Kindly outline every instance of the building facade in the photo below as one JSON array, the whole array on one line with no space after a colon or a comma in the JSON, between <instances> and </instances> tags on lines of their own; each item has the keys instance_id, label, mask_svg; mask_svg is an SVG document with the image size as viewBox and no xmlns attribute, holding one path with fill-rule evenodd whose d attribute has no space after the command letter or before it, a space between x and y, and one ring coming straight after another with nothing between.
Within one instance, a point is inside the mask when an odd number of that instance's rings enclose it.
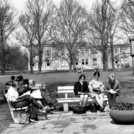
<instances>
[{"instance_id":1,"label":"building facade","mask_svg":"<svg viewBox=\"0 0 134 134\"><path fill-rule=\"evenodd\" d=\"M89 70L96 68L103 69L102 56L100 52L98 51L92 51L91 49L83 48L79 51L79 52L76 63L75 62L76 67L81 67L86 70L86 69ZM56 57L55 54L55 49L51 46L45 46L44 49L43 58L42 71L53 70L68 70L69 68L68 62L64 60L64 59L60 57ZM118 45L114 45L114 64L115 68L121 68L128 67L132 66L132 59L130 53L130 45L128 44L116 44ZM111 55L109 53L108 58L108 68L111 69L112 67L111 59ZM34 70L38 70L38 64L36 63L33 68ZM62 55L64 56L65 55L61 53L61 55ZM30 68L28 64L29 69L30 71Z\"/></svg>"}]
</instances>

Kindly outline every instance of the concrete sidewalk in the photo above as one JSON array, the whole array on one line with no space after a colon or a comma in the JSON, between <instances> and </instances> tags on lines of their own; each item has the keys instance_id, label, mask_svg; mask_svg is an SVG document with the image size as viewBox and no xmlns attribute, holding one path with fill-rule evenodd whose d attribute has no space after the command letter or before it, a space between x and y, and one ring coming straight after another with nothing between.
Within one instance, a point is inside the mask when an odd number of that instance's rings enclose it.
<instances>
[{"instance_id":1,"label":"concrete sidewalk","mask_svg":"<svg viewBox=\"0 0 134 134\"><path fill-rule=\"evenodd\" d=\"M59 112L54 112L54 114L49 114L48 116L48 120L41 120L36 123L31 123L28 125L14 124L10 124L10 126L0 134L134 134L134 125L121 125L115 124L109 116L109 112L105 112L103 113L99 112L95 113L88 112L85 114L74 114L71 112L67 113Z\"/></svg>"}]
</instances>

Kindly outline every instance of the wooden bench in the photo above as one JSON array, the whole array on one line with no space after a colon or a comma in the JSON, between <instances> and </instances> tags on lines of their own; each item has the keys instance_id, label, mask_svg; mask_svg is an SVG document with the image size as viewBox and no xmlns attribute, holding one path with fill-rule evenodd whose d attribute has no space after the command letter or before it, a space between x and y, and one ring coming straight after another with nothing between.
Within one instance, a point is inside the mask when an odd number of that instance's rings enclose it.
<instances>
[{"instance_id":1,"label":"wooden bench","mask_svg":"<svg viewBox=\"0 0 134 134\"><path fill-rule=\"evenodd\" d=\"M13 108L6 94L5 95L6 99L8 104L11 115L12 119L13 119L14 123L20 123L20 116L23 110L24 111L25 111L29 108L27 107L17 108Z\"/></svg>"},{"instance_id":2,"label":"wooden bench","mask_svg":"<svg viewBox=\"0 0 134 134\"><path fill-rule=\"evenodd\" d=\"M20 118L21 114L23 111L27 111L28 107L17 108L13 108L7 96L7 94L5 94L6 99L8 104L12 119L13 119L14 123L20 123ZM36 91L36 89L45 88L45 85L40 85L42 84L37 83L34 88ZM45 114L44 113L45 117L44 118L39 115L39 118L42 119L47 119L47 115Z\"/></svg>"},{"instance_id":3,"label":"wooden bench","mask_svg":"<svg viewBox=\"0 0 134 134\"><path fill-rule=\"evenodd\" d=\"M68 112L69 110L69 105L68 107L69 103L78 102L80 102L80 98L78 97L72 97L72 98L67 96L70 94L74 94L74 86L58 86L57 89L58 94L61 95L59 94L64 94L65 97L61 98L57 98L57 103L62 103L63 104L63 108L64 112ZM104 100L106 104L108 101L108 99L106 95L104 95ZM95 100L89 97L88 100L88 102L92 102L95 101Z\"/></svg>"}]
</instances>

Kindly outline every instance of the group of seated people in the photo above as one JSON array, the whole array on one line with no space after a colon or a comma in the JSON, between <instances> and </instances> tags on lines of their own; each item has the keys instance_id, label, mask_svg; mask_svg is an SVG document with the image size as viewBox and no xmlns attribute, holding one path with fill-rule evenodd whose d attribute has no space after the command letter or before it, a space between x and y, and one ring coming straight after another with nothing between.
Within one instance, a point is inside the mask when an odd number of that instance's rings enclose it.
<instances>
[{"instance_id":1,"label":"group of seated people","mask_svg":"<svg viewBox=\"0 0 134 134\"><path fill-rule=\"evenodd\" d=\"M44 89L44 87L37 91L40 93L40 97L38 98L37 96L37 98L33 96L32 95L35 90L34 89L35 85L35 81L31 79L24 79L22 75L19 76L15 77L16 76L11 76L11 80L10 81L6 83L6 85L8 88L6 94L6 95L14 108L21 108L26 106L28 107L32 107L32 110L29 110L30 117L30 121L33 122L37 122L37 115L35 118L35 114L38 111L46 112L46 109L49 110L54 108L54 105L51 98L47 95ZM115 75L113 74L110 75L106 84L104 85L100 79L100 73L99 71L95 71L93 75L94 79L92 79L88 84L85 80L86 78L84 74L82 74L79 76L79 80L74 84L74 90L75 96L81 97L80 98L80 105L81 107L85 107L89 96L90 97L94 99L95 99L95 103L100 106L100 111L103 112L104 110L104 95L107 95L109 104L109 108L110 107L115 103L116 98L119 94L121 90L120 82L119 81L115 79Z\"/></svg>"},{"instance_id":2,"label":"group of seated people","mask_svg":"<svg viewBox=\"0 0 134 134\"><path fill-rule=\"evenodd\" d=\"M29 110L30 117L30 121L33 122L37 122L38 118L37 117L37 113L38 111L46 113L44 112L46 112L52 108L53 108L53 102L52 102L50 97L46 94L45 90L43 89L38 90L39 94L37 98L33 96L32 95L35 90L34 88L35 86L35 81L31 79L24 79L22 75L16 77L15 76L11 76L11 80L6 83L7 88L6 95L6 96L11 103L12 107L17 108L28 107L29 109L31 108L32 110Z\"/></svg>"},{"instance_id":3,"label":"group of seated people","mask_svg":"<svg viewBox=\"0 0 134 134\"><path fill-rule=\"evenodd\" d=\"M104 102L104 95L107 95L110 109L111 107L115 102L116 98L119 94L121 90L120 82L119 81L115 79L115 75L113 74L112 74L108 77L108 81L104 85L103 82L99 80L100 76L100 72L99 71L95 71L93 75L94 79L92 79L88 84L85 80L85 75L83 74L82 73L79 77L79 81L77 81L74 85L74 91L75 95L80 97L80 105L81 107L85 107L88 99L88 97L90 97L94 99L95 99L95 103L98 105L99 105L101 113L102 112L104 112L104 107L105 109Z\"/></svg>"}]
</instances>

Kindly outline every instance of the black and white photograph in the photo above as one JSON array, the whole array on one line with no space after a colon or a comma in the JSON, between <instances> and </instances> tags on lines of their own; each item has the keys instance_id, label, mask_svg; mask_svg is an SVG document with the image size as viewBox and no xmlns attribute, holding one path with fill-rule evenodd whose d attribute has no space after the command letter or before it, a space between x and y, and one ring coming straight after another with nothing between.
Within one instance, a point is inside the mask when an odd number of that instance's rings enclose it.
<instances>
[{"instance_id":1,"label":"black and white photograph","mask_svg":"<svg viewBox=\"0 0 134 134\"><path fill-rule=\"evenodd\" d=\"M0 0L0 134L134 134L134 0Z\"/></svg>"}]
</instances>

